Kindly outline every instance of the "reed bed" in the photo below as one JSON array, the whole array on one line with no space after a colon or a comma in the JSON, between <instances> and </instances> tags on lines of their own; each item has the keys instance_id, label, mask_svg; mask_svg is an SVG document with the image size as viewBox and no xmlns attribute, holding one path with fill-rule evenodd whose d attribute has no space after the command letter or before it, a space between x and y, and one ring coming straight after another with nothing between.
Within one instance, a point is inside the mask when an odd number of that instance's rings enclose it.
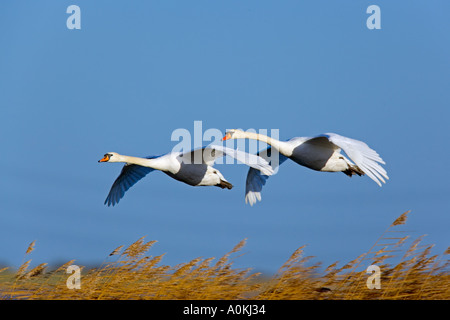
<instances>
[{"instance_id":1,"label":"reed bed","mask_svg":"<svg viewBox=\"0 0 450 320\"><path fill-rule=\"evenodd\" d=\"M450 297L449 248L439 256L431 253L433 245L423 245L423 237L412 239L397 228L406 223L409 212L405 212L390 225L368 251L340 267L338 261L323 269L320 263L311 263L314 257L305 255L305 246L298 248L282 266L274 276L267 277L247 269L238 269L233 267L233 263L246 243L246 238L237 244L230 252L218 259L200 257L179 265L171 266L162 264L164 255L155 256L147 255L156 241L147 241L142 237L127 247L121 246L112 251L101 265L96 268L81 267L80 289L69 288L69 279L72 275L66 273L68 267L74 264L74 259L51 271L45 262L31 269L29 256L36 244L32 242L26 251L22 265L14 272L7 268L0 269L0 299L25 299L66 300L70 299L95 300L138 300L142 299L159 300L316 300L324 299L341 300L407 299L418 300L448 300ZM366 270L369 265L375 265L380 268L379 281L380 288L369 289L368 285L370 274Z\"/></svg>"}]
</instances>

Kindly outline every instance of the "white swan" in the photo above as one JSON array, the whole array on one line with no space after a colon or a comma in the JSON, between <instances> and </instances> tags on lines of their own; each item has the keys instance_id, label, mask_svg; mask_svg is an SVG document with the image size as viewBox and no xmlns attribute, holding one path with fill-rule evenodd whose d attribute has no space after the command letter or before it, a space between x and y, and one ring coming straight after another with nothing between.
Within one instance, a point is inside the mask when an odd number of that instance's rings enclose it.
<instances>
[{"instance_id":1,"label":"white swan","mask_svg":"<svg viewBox=\"0 0 450 320\"><path fill-rule=\"evenodd\" d=\"M108 206L117 204L129 188L149 173L155 170L160 170L175 179L193 186L216 186L229 189L233 187L223 176L218 170L212 167L216 159L228 155L264 174L266 176L271 175L273 170L269 163L261 157L221 146L209 146L183 153L179 152L172 152L161 156L141 158L122 155L114 152L110 152L97 162L119 162L126 163L122 169L120 175L116 178L105 201Z\"/></svg>"},{"instance_id":2,"label":"white swan","mask_svg":"<svg viewBox=\"0 0 450 320\"><path fill-rule=\"evenodd\" d=\"M260 134L234 129L228 131L222 140L235 139L254 139L267 143L270 147L257 154L270 162L274 170L288 158L301 165L317 171L330 172L342 172L349 176L356 174L360 176L366 174L381 187L381 182L385 183L385 179L389 179L385 170L378 163L385 164L377 152L368 147L366 143L332 133L323 134L313 137L295 137L287 141L282 141ZM261 191L263 186L268 178L268 176L252 169L247 174L245 201L253 205L257 200L261 201ZM278 161L271 161L272 148L279 152L279 156ZM339 152L343 150L351 160L351 161Z\"/></svg>"}]
</instances>

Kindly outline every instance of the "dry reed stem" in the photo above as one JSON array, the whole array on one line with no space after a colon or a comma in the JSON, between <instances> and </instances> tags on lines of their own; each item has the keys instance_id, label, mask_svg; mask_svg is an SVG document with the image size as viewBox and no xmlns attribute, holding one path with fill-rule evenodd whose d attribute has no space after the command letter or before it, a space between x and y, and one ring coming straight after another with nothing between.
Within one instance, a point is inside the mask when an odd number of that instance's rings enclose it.
<instances>
[{"instance_id":1,"label":"dry reed stem","mask_svg":"<svg viewBox=\"0 0 450 320\"><path fill-rule=\"evenodd\" d=\"M32 277L34 277L43 273L47 267L47 263L42 263L32 269L28 272L24 274L19 276L19 279L29 279Z\"/></svg>"},{"instance_id":2,"label":"dry reed stem","mask_svg":"<svg viewBox=\"0 0 450 320\"><path fill-rule=\"evenodd\" d=\"M27 254L31 253L34 249L35 244L36 240L34 240L28 247L25 254Z\"/></svg>"},{"instance_id":3,"label":"dry reed stem","mask_svg":"<svg viewBox=\"0 0 450 320\"><path fill-rule=\"evenodd\" d=\"M118 247L112 251L109 255L109 256L118 255L121 251L124 246L122 245Z\"/></svg>"},{"instance_id":4,"label":"dry reed stem","mask_svg":"<svg viewBox=\"0 0 450 320\"><path fill-rule=\"evenodd\" d=\"M245 246L247 239L244 239L238 243L233 249L218 260L215 267L219 268L224 266L225 264L228 260L231 254L232 254L239 251Z\"/></svg>"},{"instance_id":5,"label":"dry reed stem","mask_svg":"<svg viewBox=\"0 0 450 320\"><path fill-rule=\"evenodd\" d=\"M410 210L405 212L401 215L393 222L391 226L402 225L400 224L405 224L407 219L407 216L410 212Z\"/></svg>"},{"instance_id":6,"label":"dry reed stem","mask_svg":"<svg viewBox=\"0 0 450 320\"><path fill-rule=\"evenodd\" d=\"M347 278L342 281L339 289L344 288L342 287L346 282L350 276L354 276L355 271L366 258L369 254L373 253L373 249L379 244L379 242L385 239L385 235L389 232L392 227L402 224L406 223L407 216L410 212L410 210L405 212L396 219L383 233L376 241L369 250L369 251L362 255L361 259L360 259L353 265L352 272L348 272ZM355 286L349 288L348 295L354 294L355 290L360 290L361 286L361 280L365 273L361 271L358 275L357 281L358 285L353 285Z\"/></svg>"},{"instance_id":7,"label":"dry reed stem","mask_svg":"<svg viewBox=\"0 0 450 320\"><path fill-rule=\"evenodd\" d=\"M16 274L16 278L20 278L19 279L24 275L26 270L27 270L31 262L31 259L27 261L20 266Z\"/></svg>"},{"instance_id":8,"label":"dry reed stem","mask_svg":"<svg viewBox=\"0 0 450 320\"><path fill-rule=\"evenodd\" d=\"M27 272L31 260L22 264L17 273L13 284L2 284L3 297L18 299L188 299L196 300L207 299L275 299L279 300L300 299L450 299L450 277L448 270L449 264L448 260L449 248L440 256L430 254L433 246L425 246L421 244L422 236L415 240L404 250L407 237L392 237L391 227L405 223L407 213L403 213L378 239L370 250L341 267L336 262L328 266L322 273L318 272L319 264L311 264L312 256L304 256L305 246L297 248L273 277L261 278L258 273L252 273L250 269L234 269L230 256L241 251L247 240L243 240L214 264L214 258L198 258L172 267L160 264L164 255L154 257L147 255L149 250L155 241L146 242L143 236L121 252L122 246L115 249L106 259L113 256L118 258L114 261L104 261L99 268L91 269L82 273L82 288L78 290L69 290L65 284L67 274L59 272L66 269L74 260L69 261L52 272L43 274L47 264L41 264ZM357 266L366 261L370 261L379 265L382 270L381 283L383 287L379 290L369 290L366 286L367 275L364 270L356 272ZM388 260L403 251L399 264L389 265Z\"/></svg>"}]
</instances>

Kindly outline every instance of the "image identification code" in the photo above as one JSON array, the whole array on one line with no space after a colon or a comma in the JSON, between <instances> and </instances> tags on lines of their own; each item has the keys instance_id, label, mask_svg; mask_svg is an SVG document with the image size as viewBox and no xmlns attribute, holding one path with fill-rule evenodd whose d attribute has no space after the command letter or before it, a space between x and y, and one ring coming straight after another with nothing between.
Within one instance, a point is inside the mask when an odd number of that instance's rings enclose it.
<instances>
[{"instance_id":1,"label":"image identification code","mask_svg":"<svg viewBox=\"0 0 450 320\"><path fill-rule=\"evenodd\" d=\"M188 315L208 315L212 317L219 313L223 313L229 315L245 315L249 316L259 314L265 314L266 310L264 305L250 304L242 304L230 305L226 308L220 308L216 306L195 306L191 303L190 306L185 306L183 310L183 314Z\"/></svg>"}]
</instances>

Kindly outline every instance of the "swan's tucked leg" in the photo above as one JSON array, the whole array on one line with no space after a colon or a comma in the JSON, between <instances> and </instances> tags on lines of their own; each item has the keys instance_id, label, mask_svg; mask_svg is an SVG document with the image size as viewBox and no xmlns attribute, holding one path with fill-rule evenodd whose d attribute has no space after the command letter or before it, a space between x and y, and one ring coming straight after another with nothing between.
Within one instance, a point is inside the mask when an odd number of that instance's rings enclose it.
<instances>
[{"instance_id":1,"label":"swan's tucked leg","mask_svg":"<svg viewBox=\"0 0 450 320\"><path fill-rule=\"evenodd\" d=\"M347 168L344 170L342 170L343 173L350 177L351 177L356 174L356 175L360 176L364 176L365 174L363 170L359 168L356 164L353 163L349 160L343 156L338 157L343 160L347 163Z\"/></svg>"},{"instance_id":2,"label":"swan's tucked leg","mask_svg":"<svg viewBox=\"0 0 450 320\"><path fill-rule=\"evenodd\" d=\"M221 179L219 184L217 185L215 185L223 189L227 188L228 189L232 189L233 187L233 185L227 181Z\"/></svg>"},{"instance_id":3,"label":"swan's tucked leg","mask_svg":"<svg viewBox=\"0 0 450 320\"><path fill-rule=\"evenodd\" d=\"M358 176L362 176L366 174L357 166L355 165L349 165L348 169L347 169L343 171L342 172L347 175L347 176L352 177L352 175L357 174Z\"/></svg>"}]
</instances>

